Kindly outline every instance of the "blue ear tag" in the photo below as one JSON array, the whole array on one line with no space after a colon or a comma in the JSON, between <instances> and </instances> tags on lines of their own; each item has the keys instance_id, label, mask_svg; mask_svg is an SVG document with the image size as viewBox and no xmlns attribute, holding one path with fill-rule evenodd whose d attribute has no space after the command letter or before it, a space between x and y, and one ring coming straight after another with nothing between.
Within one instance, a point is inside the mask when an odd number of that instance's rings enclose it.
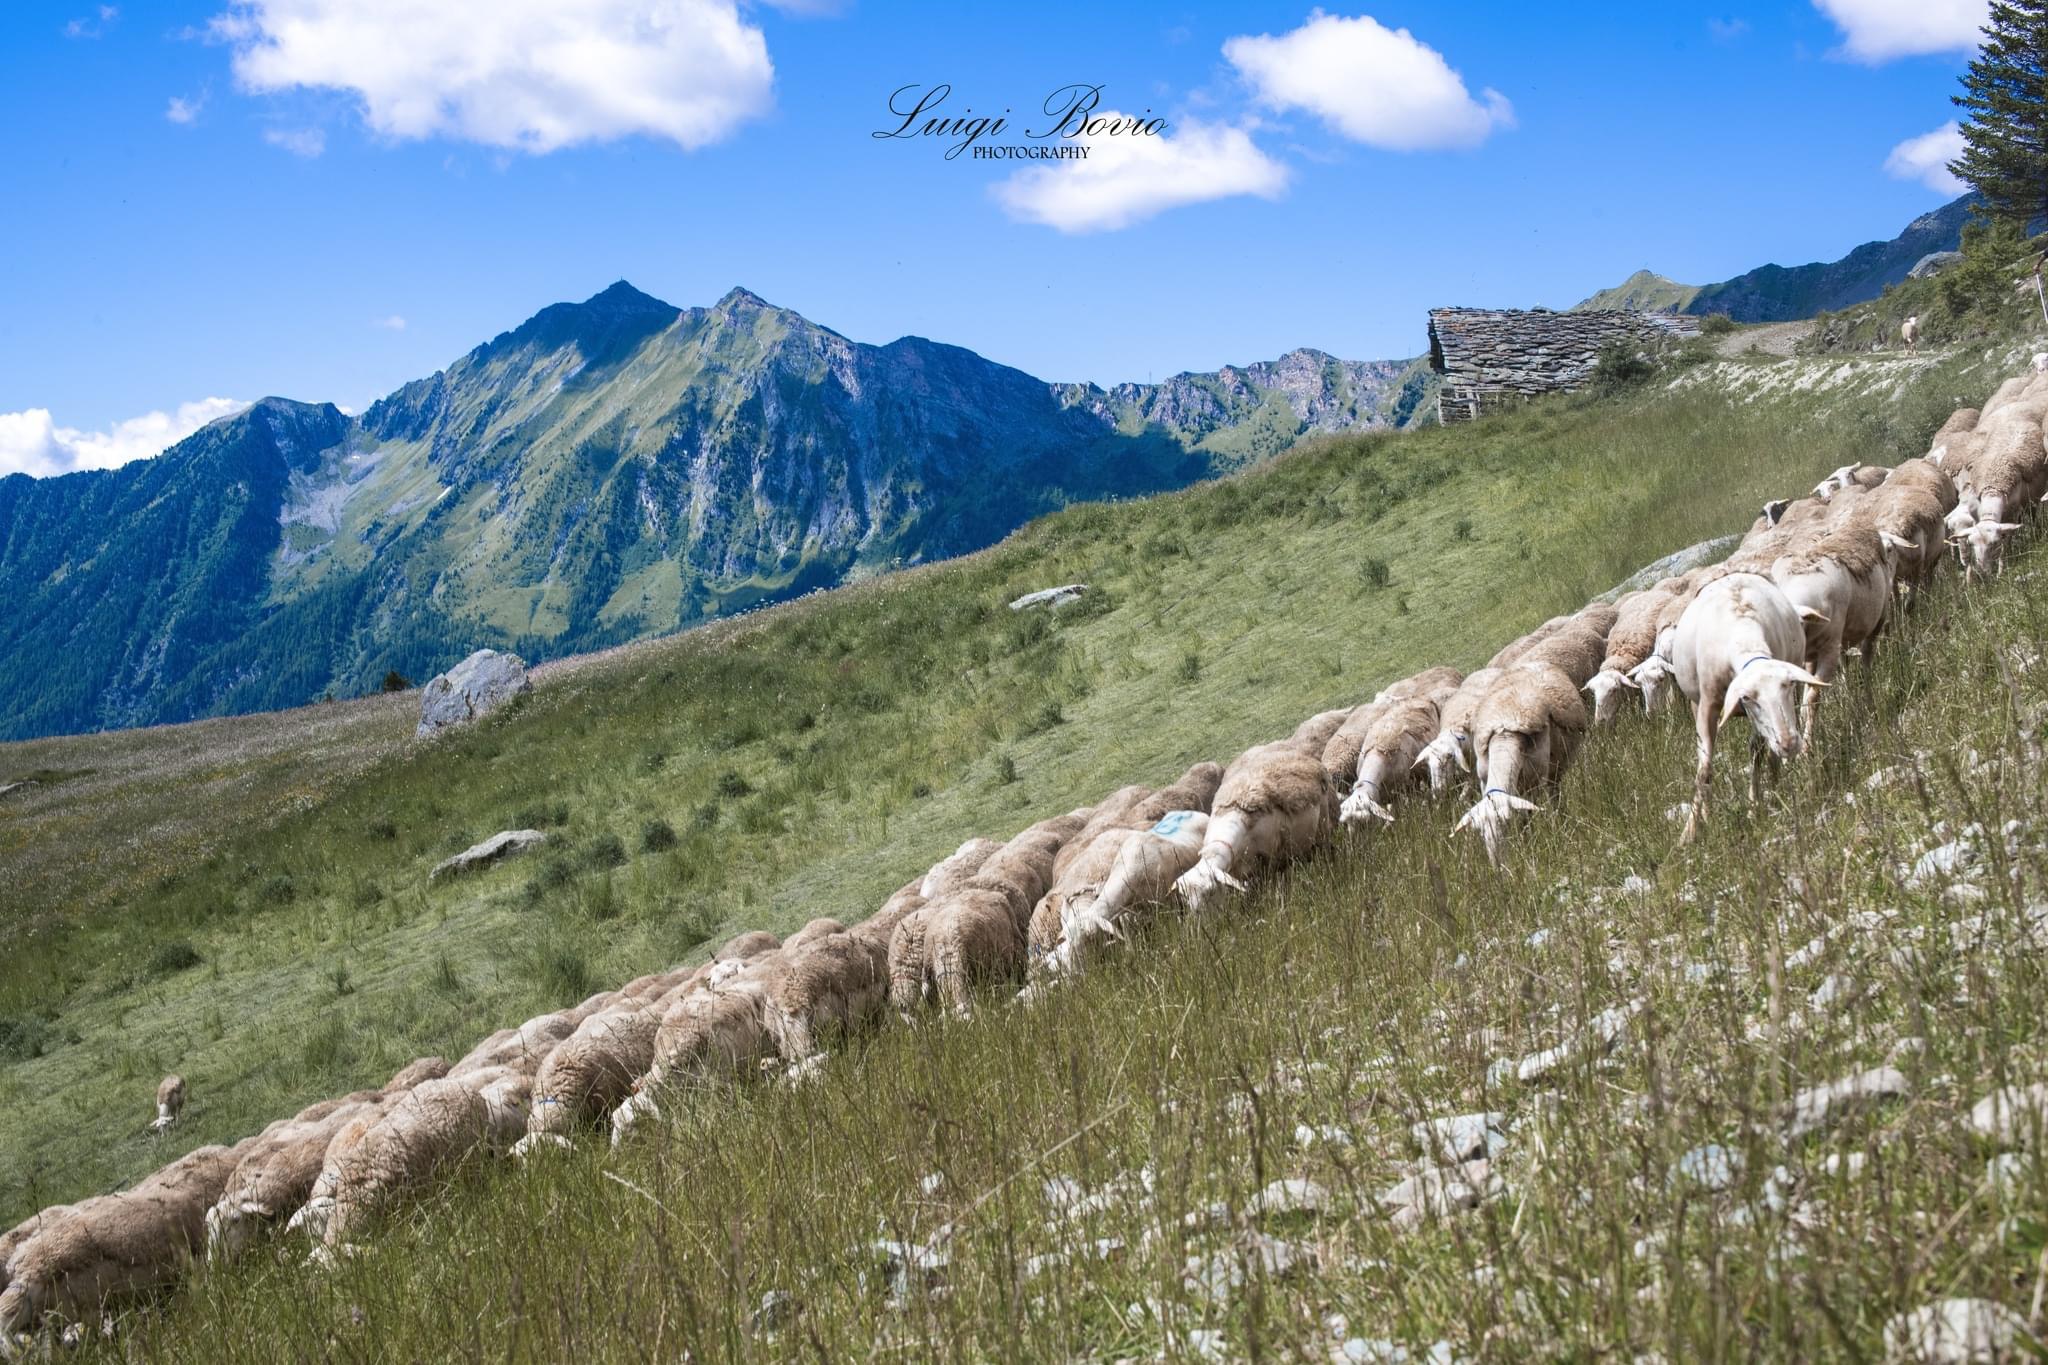
<instances>
[{"instance_id":1,"label":"blue ear tag","mask_svg":"<svg viewBox=\"0 0 2048 1365\"><path fill-rule=\"evenodd\" d=\"M1170 838L1185 828L1197 812L1181 810L1168 813L1150 831L1157 835Z\"/></svg>"}]
</instances>

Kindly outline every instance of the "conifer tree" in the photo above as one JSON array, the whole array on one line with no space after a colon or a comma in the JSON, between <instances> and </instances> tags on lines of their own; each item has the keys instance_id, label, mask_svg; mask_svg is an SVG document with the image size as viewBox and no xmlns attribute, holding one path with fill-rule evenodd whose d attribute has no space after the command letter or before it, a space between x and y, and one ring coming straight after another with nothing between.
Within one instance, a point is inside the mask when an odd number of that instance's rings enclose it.
<instances>
[{"instance_id":1,"label":"conifer tree","mask_svg":"<svg viewBox=\"0 0 2048 1365\"><path fill-rule=\"evenodd\" d=\"M1966 92L1953 100L1968 116L1960 126L1967 148L1949 168L1981 195L1995 214L2023 227L2048 216L2048 0L1993 0L1981 50L1962 80Z\"/></svg>"}]
</instances>

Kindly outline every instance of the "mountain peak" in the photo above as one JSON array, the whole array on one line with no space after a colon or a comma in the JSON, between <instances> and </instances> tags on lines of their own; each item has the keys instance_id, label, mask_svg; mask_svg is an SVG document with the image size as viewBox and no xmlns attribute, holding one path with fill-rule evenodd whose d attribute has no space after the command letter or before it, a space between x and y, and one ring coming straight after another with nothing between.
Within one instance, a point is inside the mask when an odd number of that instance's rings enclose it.
<instances>
[{"instance_id":1,"label":"mountain peak","mask_svg":"<svg viewBox=\"0 0 2048 1365\"><path fill-rule=\"evenodd\" d=\"M743 286L734 286L714 306L721 311L732 311L738 309L771 309L775 307Z\"/></svg>"},{"instance_id":2,"label":"mountain peak","mask_svg":"<svg viewBox=\"0 0 2048 1365\"><path fill-rule=\"evenodd\" d=\"M672 306L641 291L624 279L620 279L599 293L584 301L579 307L611 313L663 310L672 313L676 311Z\"/></svg>"}]
</instances>

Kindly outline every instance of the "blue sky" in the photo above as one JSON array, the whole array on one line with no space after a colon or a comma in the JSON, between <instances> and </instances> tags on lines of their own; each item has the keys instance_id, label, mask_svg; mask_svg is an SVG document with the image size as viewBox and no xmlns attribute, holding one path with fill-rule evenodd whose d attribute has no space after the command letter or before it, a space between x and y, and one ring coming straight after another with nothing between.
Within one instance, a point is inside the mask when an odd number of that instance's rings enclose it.
<instances>
[{"instance_id":1,"label":"blue sky","mask_svg":"<svg viewBox=\"0 0 2048 1365\"><path fill-rule=\"evenodd\" d=\"M1319 10L1297 3L976 6L711 0L172 0L114 6L19 0L0 9L0 107L9 130L0 225L0 473L110 463L158 445L231 402L276 394L359 407L558 300L587 297L620 277L676 304L709 303L737 283L862 341L925 334L1051 379L1138 380L1270 357L1302 344L1358 359L1418 354L1434 304L1566 305L1642 266L1698 283L1767 263L1831 258L1945 201L1928 135L1943 126L1983 0L1781 0L1768 4L1368 4ZM895 88L951 83L948 106L1029 118L1055 86L1100 83L1105 107L1168 120L1140 156L1105 138L1091 167L944 159L938 140L876 140Z\"/></svg>"}]
</instances>

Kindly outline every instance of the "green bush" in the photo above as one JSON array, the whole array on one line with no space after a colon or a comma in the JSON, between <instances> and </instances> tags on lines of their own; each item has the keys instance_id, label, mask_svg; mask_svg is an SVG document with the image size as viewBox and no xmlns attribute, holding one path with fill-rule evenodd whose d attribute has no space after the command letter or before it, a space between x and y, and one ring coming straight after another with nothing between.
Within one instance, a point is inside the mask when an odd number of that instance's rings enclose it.
<instances>
[{"instance_id":1,"label":"green bush","mask_svg":"<svg viewBox=\"0 0 2048 1365\"><path fill-rule=\"evenodd\" d=\"M1710 337L1725 336L1737 330L1737 323L1726 313L1713 313L1705 316L1700 322L1700 330L1703 335Z\"/></svg>"},{"instance_id":2,"label":"green bush","mask_svg":"<svg viewBox=\"0 0 2048 1365\"><path fill-rule=\"evenodd\" d=\"M197 949L188 940L176 939L160 943L152 953L146 965L146 973L153 977L165 977L200 965L204 959Z\"/></svg>"}]
</instances>

